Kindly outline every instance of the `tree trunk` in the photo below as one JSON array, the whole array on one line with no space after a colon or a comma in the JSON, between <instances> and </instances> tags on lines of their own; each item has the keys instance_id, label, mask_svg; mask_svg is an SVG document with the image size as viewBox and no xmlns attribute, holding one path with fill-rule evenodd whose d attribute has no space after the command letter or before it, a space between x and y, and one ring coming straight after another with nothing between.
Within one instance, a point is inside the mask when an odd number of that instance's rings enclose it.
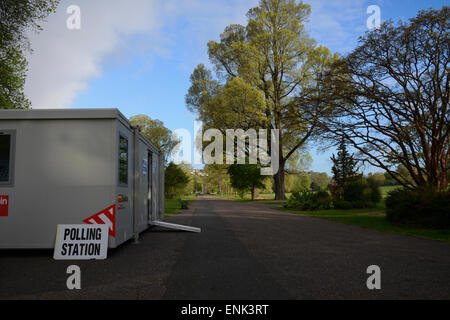
<instances>
[{"instance_id":1,"label":"tree trunk","mask_svg":"<svg viewBox=\"0 0 450 320\"><path fill-rule=\"evenodd\" d=\"M251 190L251 199L253 202L255 195L255 187L252 187Z\"/></svg>"},{"instance_id":2,"label":"tree trunk","mask_svg":"<svg viewBox=\"0 0 450 320\"><path fill-rule=\"evenodd\" d=\"M285 198L285 191L284 180L285 176L284 171L284 164L282 167L280 164L280 167L278 171L273 177L274 177L275 195L275 200L284 200Z\"/></svg>"}]
</instances>

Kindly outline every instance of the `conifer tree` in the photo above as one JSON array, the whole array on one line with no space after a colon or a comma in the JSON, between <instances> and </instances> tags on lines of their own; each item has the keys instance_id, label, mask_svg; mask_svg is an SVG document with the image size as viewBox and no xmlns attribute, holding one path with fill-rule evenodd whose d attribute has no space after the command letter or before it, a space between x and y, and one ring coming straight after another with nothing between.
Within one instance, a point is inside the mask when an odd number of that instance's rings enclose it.
<instances>
[{"instance_id":1,"label":"conifer tree","mask_svg":"<svg viewBox=\"0 0 450 320\"><path fill-rule=\"evenodd\" d=\"M358 161L353 157L355 156L347 151L346 145L344 140L342 140L338 148L337 158L333 153L331 159L333 162L332 173L333 171L333 179L338 189L342 189L345 183L349 181L358 176L357 171L357 165Z\"/></svg>"}]
</instances>

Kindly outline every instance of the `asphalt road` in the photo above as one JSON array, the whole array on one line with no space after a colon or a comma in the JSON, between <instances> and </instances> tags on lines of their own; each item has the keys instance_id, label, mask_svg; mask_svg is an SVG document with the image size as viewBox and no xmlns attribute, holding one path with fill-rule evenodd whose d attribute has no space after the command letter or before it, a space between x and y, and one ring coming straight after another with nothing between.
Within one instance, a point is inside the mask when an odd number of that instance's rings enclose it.
<instances>
[{"instance_id":1,"label":"asphalt road","mask_svg":"<svg viewBox=\"0 0 450 320\"><path fill-rule=\"evenodd\" d=\"M165 219L170 222L202 227L200 234L152 228L141 234L140 243L136 245L130 241L116 249L108 251L108 259L103 261L53 261L51 250L0 250L0 299L245 299L450 299L450 244L400 235L393 235L311 217L280 212L263 205L204 198L194 202L188 211ZM66 286L66 269L71 263L81 267L81 290L68 290ZM369 290L365 284L369 275L365 272L369 265L378 265L381 270L381 290Z\"/></svg>"}]
</instances>

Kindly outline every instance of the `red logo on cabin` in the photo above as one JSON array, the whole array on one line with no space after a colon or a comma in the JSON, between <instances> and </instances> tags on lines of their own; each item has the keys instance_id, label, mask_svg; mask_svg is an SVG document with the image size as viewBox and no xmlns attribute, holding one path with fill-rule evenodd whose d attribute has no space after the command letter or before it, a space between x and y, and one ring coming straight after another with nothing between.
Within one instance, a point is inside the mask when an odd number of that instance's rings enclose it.
<instances>
[{"instance_id":1,"label":"red logo on cabin","mask_svg":"<svg viewBox=\"0 0 450 320\"><path fill-rule=\"evenodd\" d=\"M9 196L7 195L0 195L0 217L2 216L7 217L8 215L8 210Z\"/></svg>"},{"instance_id":2,"label":"red logo on cabin","mask_svg":"<svg viewBox=\"0 0 450 320\"><path fill-rule=\"evenodd\" d=\"M115 237L115 222L116 206L115 204L99 212L84 220L82 221L88 224L107 224L109 227L109 235L113 237Z\"/></svg>"}]
</instances>

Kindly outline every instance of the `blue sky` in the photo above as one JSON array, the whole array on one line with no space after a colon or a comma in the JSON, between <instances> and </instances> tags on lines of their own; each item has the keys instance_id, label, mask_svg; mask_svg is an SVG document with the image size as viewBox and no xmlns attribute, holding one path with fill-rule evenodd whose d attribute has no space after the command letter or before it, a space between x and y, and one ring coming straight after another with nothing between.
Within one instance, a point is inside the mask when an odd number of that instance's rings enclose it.
<instances>
[{"instance_id":1,"label":"blue sky","mask_svg":"<svg viewBox=\"0 0 450 320\"><path fill-rule=\"evenodd\" d=\"M198 63L209 64L206 46L208 40L217 40L226 25L238 23L245 24L247 10L257 5L258 0L166 0L162 1L154 0L62 0L56 14L50 16L41 33L30 35L34 53L30 56L29 75L25 89L35 108L117 108L128 117L137 114L147 114L152 118L162 120L169 129L185 128L192 131L195 116L186 110L184 97L190 84L189 76ZM307 28L317 42L328 47L333 52L344 54L356 46L358 37L367 30L366 21L369 16L366 12L368 5L379 5L381 12L381 21L407 19L416 15L419 9L440 8L448 2L439 0L416 1L406 0L384 0L374 1L352 0L310 0L305 2L311 5L312 13ZM331 163L329 159L332 151L317 155L316 149L310 146L309 151L313 157L312 170L330 173ZM65 23L70 15L65 10L72 4L78 5L81 11L81 30L68 30ZM370 168L366 171L377 171Z\"/></svg>"}]
</instances>

